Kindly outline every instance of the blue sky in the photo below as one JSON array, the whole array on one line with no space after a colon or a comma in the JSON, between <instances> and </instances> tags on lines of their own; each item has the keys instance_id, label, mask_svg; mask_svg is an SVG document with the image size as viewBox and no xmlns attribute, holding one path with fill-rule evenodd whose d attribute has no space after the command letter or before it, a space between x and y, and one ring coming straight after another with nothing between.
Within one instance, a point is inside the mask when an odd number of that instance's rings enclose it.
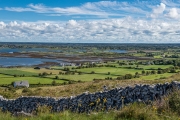
<instances>
[{"instance_id":1,"label":"blue sky","mask_svg":"<svg viewBox=\"0 0 180 120\"><path fill-rule=\"evenodd\" d=\"M18 42L90 42L125 43L175 43L180 42L180 0L107 0L103 1L99 0L0 0L0 41L7 42L13 41Z\"/></svg>"}]
</instances>

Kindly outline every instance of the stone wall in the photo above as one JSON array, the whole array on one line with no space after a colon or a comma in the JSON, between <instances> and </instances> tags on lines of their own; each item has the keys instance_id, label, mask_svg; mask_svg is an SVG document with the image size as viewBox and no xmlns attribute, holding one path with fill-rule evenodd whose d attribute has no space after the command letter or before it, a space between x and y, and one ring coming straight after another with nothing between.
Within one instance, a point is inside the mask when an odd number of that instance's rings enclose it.
<instances>
[{"instance_id":1,"label":"stone wall","mask_svg":"<svg viewBox=\"0 0 180 120\"><path fill-rule=\"evenodd\" d=\"M138 101L142 101L146 102L150 100L151 102L155 99L157 99L171 91L173 87L178 88L180 88L180 82L179 82L173 81L175 82L170 83L151 85L136 85L133 87L129 86L124 88L117 88L110 90L106 90L102 92L91 93L87 92L76 96L72 96L67 98L59 98L57 99L49 97L20 97L16 99L6 99L1 96L0 97L0 108L4 111L8 111L13 113L23 111L27 113L32 113L30 112L37 110L38 106L43 106L45 105L50 107L53 112L60 112L65 110L69 110L73 112L86 112L88 113L95 110L97 111L100 110L119 109L124 105L130 103L132 103Z\"/></svg>"}]
</instances>

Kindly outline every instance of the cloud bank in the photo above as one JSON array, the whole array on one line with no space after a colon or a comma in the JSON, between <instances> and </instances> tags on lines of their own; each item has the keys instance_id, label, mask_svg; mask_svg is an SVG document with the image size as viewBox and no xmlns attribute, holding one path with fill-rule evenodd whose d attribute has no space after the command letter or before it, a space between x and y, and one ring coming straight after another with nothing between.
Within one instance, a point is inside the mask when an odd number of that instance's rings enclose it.
<instances>
[{"instance_id":1,"label":"cloud bank","mask_svg":"<svg viewBox=\"0 0 180 120\"><path fill-rule=\"evenodd\" d=\"M31 12L43 15L45 15L50 18L52 17L65 16L71 16L72 20L64 22L63 21L59 21L23 22L14 21L12 22L0 22L0 41L4 41L31 42L90 42L100 42L131 43L163 43L180 42L180 22L179 18L180 10L180 1L164 0L160 1L143 1L129 2L107 1L91 2L85 3L79 6L61 7L54 7L48 6L41 4L30 4L25 7L5 7L1 9L5 11L22 13L23 12ZM90 18L95 15L94 19ZM79 17L80 19L75 19Z\"/></svg>"},{"instance_id":2,"label":"cloud bank","mask_svg":"<svg viewBox=\"0 0 180 120\"><path fill-rule=\"evenodd\" d=\"M175 23L173 22L164 22L157 20L152 21L142 20L135 20L131 18L126 18L122 19L118 19L100 20L87 21L83 20L79 21L74 20L70 20L67 22L15 22L17 21L6 23L0 21L0 41L3 41L5 38L7 41L28 42L28 41L35 42L77 42L113 42L117 43L122 42L135 42L133 43L140 42L144 43L150 42L148 43L171 42L179 42L180 36L180 22Z\"/></svg>"}]
</instances>

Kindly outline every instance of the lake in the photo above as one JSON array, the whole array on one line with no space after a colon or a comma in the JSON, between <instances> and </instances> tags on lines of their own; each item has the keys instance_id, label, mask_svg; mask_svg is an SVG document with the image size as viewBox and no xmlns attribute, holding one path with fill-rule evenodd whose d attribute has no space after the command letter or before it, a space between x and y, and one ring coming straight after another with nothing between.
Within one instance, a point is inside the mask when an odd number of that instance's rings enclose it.
<instances>
[{"instance_id":1,"label":"lake","mask_svg":"<svg viewBox=\"0 0 180 120\"><path fill-rule=\"evenodd\" d=\"M20 52L18 53L25 52L63 52L60 50L51 49L45 48L0 48L0 53L9 53Z\"/></svg>"},{"instance_id":2,"label":"lake","mask_svg":"<svg viewBox=\"0 0 180 120\"><path fill-rule=\"evenodd\" d=\"M62 61L61 60L51 59L46 59L42 58L44 59L38 58L25 58L11 57L0 57L0 66L6 67L11 66L28 66L37 65L41 64L45 62L53 62L62 63L66 63Z\"/></svg>"},{"instance_id":3,"label":"lake","mask_svg":"<svg viewBox=\"0 0 180 120\"><path fill-rule=\"evenodd\" d=\"M127 51L125 50L109 50L109 52L118 53L127 53Z\"/></svg>"}]
</instances>

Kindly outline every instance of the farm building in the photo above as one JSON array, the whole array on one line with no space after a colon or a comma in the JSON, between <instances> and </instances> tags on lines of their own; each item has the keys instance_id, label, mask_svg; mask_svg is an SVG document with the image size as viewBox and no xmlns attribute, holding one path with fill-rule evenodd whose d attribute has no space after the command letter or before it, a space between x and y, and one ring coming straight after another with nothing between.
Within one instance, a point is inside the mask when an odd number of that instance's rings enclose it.
<instances>
[{"instance_id":1,"label":"farm building","mask_svg":"<svg viewBox=\"0 0 180 120\"><path fill-rule=\"evenodd\" d=\"M13 84L14 87L29 87L29 82L27 81L15 81Z\"/></svg>"}]
</instances>

